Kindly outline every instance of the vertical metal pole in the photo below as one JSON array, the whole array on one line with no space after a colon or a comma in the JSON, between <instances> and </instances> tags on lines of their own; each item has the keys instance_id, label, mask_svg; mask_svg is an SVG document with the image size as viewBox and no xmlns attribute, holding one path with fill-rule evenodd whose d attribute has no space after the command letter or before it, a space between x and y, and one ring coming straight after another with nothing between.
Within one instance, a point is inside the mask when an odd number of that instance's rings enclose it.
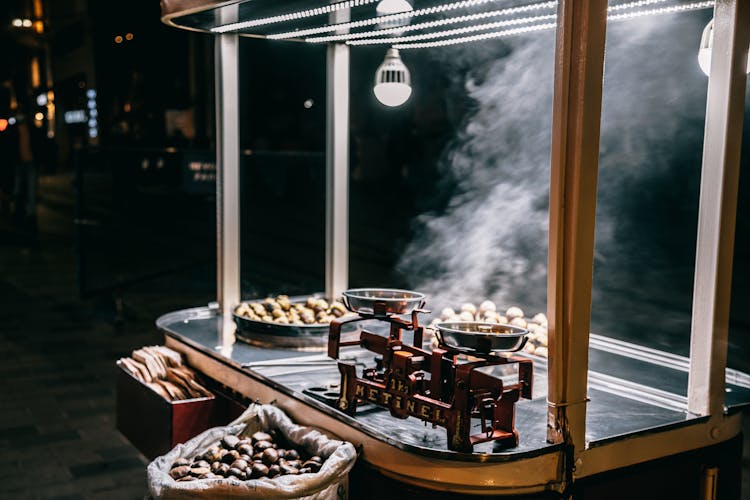
<instances>
[{"instance_id":1,"label":"vertical metal pole","mask_svg":"<svg viewBox=\"0 0 750 500\"><path fill-rule=\"evenodd\" d=\"M548 441L572 446L577 455L585 448L585 425L595 217L603 77L604 50L606 35L606 0L562 0L559 4L555 64L551 164L548 284L548 309L550 342L549 371Z\"/></svg>"},{"instance_id":2,"label":"vertical metal pole","mask_svg":"<svg viewBox=\"0 0 750 500\"><path fill-rule=\"evenodd\" d=\"M713 46L708 87L699 211L692 317L690 369L688 387L688 411L702 415L719 415L723 414L731 282L746 79L746 72L750 39L750 2L743 0L717 0L715 7Z\"/></svg>"},{"instance_id":3,"label":"vertical metal pole","mask_svg":"<svg viewBox=\"0 0 750 500\"><path fill-rule=\"evenodd\" d=\"M326 180L325 291L328 298L337 298L348 286L349 244L349 82L349 48L344 44L329 44L327 51L327 107Z\"/></svg>"},{"instance_id":4,"label":"vertical metal pole","mask_svg":"<svg viewBox=\"0 0 750 500\"><path fill-rule=\"evenodd\" d=\"M702 500L716 500L718 491L718 479L719 471L718 467L710 467L703 470L702 484L701 486L702 490L701 494Z\"/></svg>"},{"instance_id":5,"label":"vertical metal pole","mask_svg":"<svg viewBox=\"0 0 750 500\"><path fill-rule=\"evenodd\" d=\"M216 36L215 43L217 167L216 191L217 217L217 298L223 318L220 346L231 345L234 339L234 326L232 320L232 309L240 300L240 168L239 71L239 37L235 34L224 34Z\"/></svg>"}]
</instances>

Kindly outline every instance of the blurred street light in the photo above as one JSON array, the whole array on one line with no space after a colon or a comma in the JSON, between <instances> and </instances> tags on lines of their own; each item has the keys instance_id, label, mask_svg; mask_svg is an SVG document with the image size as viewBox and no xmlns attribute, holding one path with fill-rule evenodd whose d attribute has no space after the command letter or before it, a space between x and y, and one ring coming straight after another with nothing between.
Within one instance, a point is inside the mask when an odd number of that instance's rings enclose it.
<instances>
[{"instance_id":1,"label":"blurred street light","mask_svg":"<svg viewBox=\"0 0 750 500\"><path fill-rule=\"evenodd\" d=\"M131 32L127 32L124 36L119 34L114 37L114 42L117 44L121 44L125 41L132 41L134 38L134 34Z\"/></svg>"},{"instance_id":2,"label":"blurred street light","mask_svg":"<svg viewBox=\"0 0 750 500\"><path fill-rule=\"evenodd\" d=\"M28 18L14 18L11 22L12 26L18 28L31 28L34 24L32 20Z\"/></svg>"}]
</instances>

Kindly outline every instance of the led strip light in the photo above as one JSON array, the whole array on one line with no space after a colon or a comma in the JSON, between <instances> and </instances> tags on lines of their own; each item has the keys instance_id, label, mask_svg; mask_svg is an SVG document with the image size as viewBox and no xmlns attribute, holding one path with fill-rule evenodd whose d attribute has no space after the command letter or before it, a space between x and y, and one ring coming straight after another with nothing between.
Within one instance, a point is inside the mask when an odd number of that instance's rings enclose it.
<instances>
[{"instance_id":1,"label":"led strip light","mask_svg":"<svg viewBox=\"0 0 750 500\"><path fill-rule=\"evenodd\" d=\"M408 43L413 41L455 36L461 34L547 19L548 16L527 17L408 37L377 38L381 35L420 30L492 17L496 17L557 7L557 0L550 1L426 22L412 25L358 33L350 33L325 37L307 38L307 42L316 43L346 40L349 45L361 45L395 43L394 47L401 49L437 47L503 37L513 35L550 29L549 23L444 40L420 43ZM502 0L462 0L416 10L375 17L363 20L268 35L268 39L280 39L301 37L410 19L417 17L487 4ZM347 0L317 8L220 26L210 29L216 33L224 33L254 27L302 19L327 14L341 10L374 3L380 0ZM713 0L685 4L623 13L613 13L621 10L632 9L662 3L669 0L638 0L608 7L608 20L621 20L661 14L683 12L711 7L715 4ZM371 41L359 40L364 38L376 38Z\"/></svg>"},{"instance_id":2,"label":"led strip light","mask_svg":"<svg viewBox=\"0 0 750 500\"><path fill-rule=\"evenodd\" d=\"M473 35L426 42L395 44L392 46L400 50L406 49L433 48L492 39L556 28L556 23L545 23L542 24ZM655 15L684 12L714 7L714 0L706 1L694 2L672 6L629 12L612 14L608 15L608 20L623 20ZM346 43L353 45L365 45L367 41L359 41L353 40ZM625 9L627 4L616 6L616 11ZM644 2L649 0L641 0Z\"/></svg>"},{"instance_id":3,"label":"led strip light","mask_svg":"<svg viewBox=\"0 0 750 500\"><path fill-rule=\"evenodd\" d=\"M556 20L557 14L551 14L532 17L519 18L465 27L454 29L403 37L378 38L373 40L364 39L347 41L347 45L359 45L388 44L408 43L414 41L448 37L479 31L523 24L533 23L543 21Z\"/></svg>"},{"instance_id":4,"label":"led strip light","mask_svg":"<svg viewBox=\"0 0 750 500\"><path fill-rule=\"evenodd\" d=\"M349 29L358 28L380 24L400 21L428 15L471 7L497 2L503 0L460 0L462 1L448 3L411 11L380 16L368 19L293 31L268 35L267 39L275 39L298 38ZM552 8L557 5L557 1L551 1L508 8L504 9L505 15L509 15L543 9Z\"/></svg>"},{"instance_id":5,"label":"led strip light","mask_svg":"<svg viewBox=\"0 0 750 500\"><path fill-rule=\"evenodd\" d=\"M492 39L500 38L509 36L553 29L557 27L557 23L546 23L542 24L504 30L493 32L436 41L415 43L399 44L394 44L393 48L400 49L431 48ZM352 41L347 44L353 44L357 41ZM360 45L365 45L361 42Z\"/></svg>"},{"instance_id":6,"label":"led strip light","mask_svg":"<svg viewBox=\"0 0 750 500\"><path fill-rule=\"evenodd\" d=\"M380 0L347 0L315 8L296 12L240 22L228 24L212 28L211 31L217 33L224 33L233 31L237 31L248 28L308 18L331 13L341 10L374 3Z\"/></svg>"},{"instance_id":7,"label":"led strip light","mask_svg":"<svg viewBox=\"0 0 750 500\"><path fill-rule=\"evenodd\" d=\"M632 12L628 12L619 14L613 14L608 16L608 20L619 20L636 18L641 17L671 13L679 13L713 7L715 3L714 0L708 0L706 1L694 2L667 7L656 8Z\"/></svg>"},{"instance_id":8,"label":"led strip light","mask_svg":"<svg viewBox=\"0 0 750 500\"><path fill-rule=\"evenodd\" d=\"M633 1L610 6L607 7L608 12L614 12L620 10L631 9L636 8L643 7L668 1L669 0L636 0L638 1Z\"/></svg>"},{"instance_id":9,"label":"led strip light","mask_svg":"<svg viewBox=\"0 0 750 500\"><path fill-rule=\"evenodd\" d=\"M410 25L378 30L327 36L306 38L305 41L312 43L318 43L333 42L377 37L396 33L400 34L412 31L425 30L451 24L456 24L494 17L508 15L508 9L502 9L431 21ZM608 7L610 12L646 6L665 2L669 0L640 0ZM538 4L540 9L556 7L557 1ZM515 20L517 25L527 22L532 22L533 17ZM353 43L350 45L364 45L360 43ZM478 31L477 28L467 32ZM398 43L397 39L391 43ZM401 42L405 41L403 36ZM491 29L489 25L486 29Z\"/></svg>"},{"instance_id":10,"label":"led strip light","mask_svg":"<svg viewBox=\"0 0 750 500\"><path fill-rule=\"evenodd\" d=\"M410 25L371 31L333 35L321 37L312 37L304 39L306 42L315 43L343 41L347 40L365 38L372 38L384 35L429 29L452 24L456 24L494 17L498 17L509 15L508 9L501 9L490 11L448 18L431 21ZM554 8L557 2L548 2L550 8ZM648 0L651 1L667 1L665 0ZM517 13L512 11L510 14ZM540 6L540 10L544 8Z\"/></svg>"}]
</instances>

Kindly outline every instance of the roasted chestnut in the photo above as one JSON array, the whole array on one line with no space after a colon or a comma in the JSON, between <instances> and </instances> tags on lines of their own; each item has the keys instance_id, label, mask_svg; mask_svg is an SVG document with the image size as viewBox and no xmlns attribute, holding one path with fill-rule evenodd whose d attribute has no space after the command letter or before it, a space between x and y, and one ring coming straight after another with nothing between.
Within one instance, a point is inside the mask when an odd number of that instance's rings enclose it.
<instances>
[{"instance_id":1,"label":"roasted chestnut","mask_svg":"<svg viewBox=\"0 0 750 500\"><path fill-rule=\"evenodd\" d=\"M308 460L302 464L302 468L308 468L312 470L312 472L316 472L321 468L321 464L318 462L312 460Z\"/></svg>"},{"instance_id":2,"label":"roasted chestnut","mask_svg":"<svg viewBox=\"0 0 750 500\"><path fill-rule=\"evenodd\" d=\"M234 449L237 444L239 443L240 439L236 436L230 434L225 436L221 439L221 444L227 449Z\"/></svg>"},{"instance_id":3,"label":"roasted chestnut","mask_svg":"<svg viewBox=\"0 0 750 500\"><path fill-rule=\"evenodd\" d=\"M283 463L279 465L282 474L286 475L289 474L298 474L299 472L298 468L293 467L286 463Z\"/></svg>"},{"instance_id":4,"label":"roasted chestnut","mask_svg":"<svg viewBox=\"0 0 750 500\"><path fill-rule=\"evenodd\" d=\"M246 442L245 443L239 444L236 449L240 454L252 456L253 452L253 445Z\"/></svg>"},{"instance_id":5,"label":"roasted chestnut","mask_svg":"<svg viewBox=\"0 0 750 500\"><path fill-rule=\"evenodd\" d=\"M239 459L232 463L230 467L242 470L245 470L248 466L248 462L244 460L240 459Z\"/></svg>"},{"instance_id":6,"label":"roasted chestnut","mask_svg":"<svg viewBox=\"0 0 750 500\"><path fill-rule=\"evenodd\" d=\"M262 452L268 448L272 448L272 444L271 442L266 440L261 440L263 441L259 441L254 444L254 448L256 452Z\"/></svg>"},{"instance_id":7,"label":"roasted chestnut","mask_svg":"<svg viewBox=\"0 0 750 500\"><path fill-rule=\"evenodd\" d=\"M260 441L272 441L272 436L266 432L258 431L252 435L252 443L256 443Z\"/></svg>"},{"instance_id":8,"label":"roasted chestnut","mask_svg":"<svg viewBox=\"0 0 750 500\"><path fill-rule=\"evenodd\" d=\"M235 468L230 468L228 472L229 475L237 478L241 480L243 480L247 479L246 473L243 471L239 469Z\"/></svg>"},{"instance_id":9,"label":"roasted chestnut","mask_svg":"<svg viewBox=\"0 0 750 500\"><path fill-rule=\"evenodd\" d=\"M181 465L183 466L178 466L174 468L170 471L170 476L174 479L179 479L188 475L191 471L190 467L186 465Z\"/></svg>"},{"instance_id":10,"label":"roasted chestnut","mask_svg":"<svg viewBox=\"0 0 750 500\"><path fill-rule=\"evenodd\" d=\"M266 465L262 464L254 463L252 467L250 474L250 478L254 479L255 478L266 477L269 473L269 469Z\"/></svg>"},{"instance_id":11,"label":"roasted chestnut","mask_svg":"<svg viewBox=\"0 0 750 500\"><path fill-rule=\"evenodd\" d=\"M301 467L302 463L300 460L286 460L285 463L287 465L298 469Z\"/></svg>"},{"instance_id":12,"label":"roasted chestnut","mask_svg":"<svg viewBox=\"0 0 750 500\"><path fill-rule=\"evenodd\" d=\"M221 451L219 447L213 446L204 452L203 457L207 462L212 463L221 459Z\"/></svg>"},{"instance_id":13,"label":"roasted chestnut","mask_svg":"<svg viewBox=\"0 0 750 500\"><path fill-rule=\"evenodd\" d=\"M223 456L221 460L224 463L230 464L239 459L240 455L236 450L231 450Z\"/></svg>"},{"instance_id":14,"label":"roasted chestnut","mask_svg":"<svg viewBox=\"0 0 750 500\"><path fill-rule=\"evenodd\" d=\"M279 458L279 455L276 449L272 448L268 448L263 451L262 458L263 463L267 465L271 465L277 462Z\"/></svg>"},{"instance_id":15,"label":"roasted chestnut","mask_svg":"<svg viewBox=\"0 0 750 500\"><path fill-rule=\"evenodd\" d=\"M194 467L190 469L190 474L194 476L199 476L207 474L211 472L209 467Z\"/></svg>"},{"instance_id":16,"label":"roasted chestnut","mask_svg":"<svg viewBox=\"0 0 750 500\"><path fill-rule=\"evenodd\" d=\"M190 461L184 458L178 458L173 462L172 467L173 468L181 466L188 466L190 465Z\"/></svg>"}]
</instances>

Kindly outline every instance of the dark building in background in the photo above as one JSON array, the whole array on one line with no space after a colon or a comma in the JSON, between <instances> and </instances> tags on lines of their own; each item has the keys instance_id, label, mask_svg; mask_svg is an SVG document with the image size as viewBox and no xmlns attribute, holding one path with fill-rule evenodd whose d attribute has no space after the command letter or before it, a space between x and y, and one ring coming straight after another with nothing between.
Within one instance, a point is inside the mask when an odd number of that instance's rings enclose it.
<instances>
[{"instance_id":1,"label":"dark building in background","mask_svg":"<svg viewBox=\"0 0 750 500\"><path fill-rule=\"evenodd\" d=\"M0 8L0 33L5 49L0 54L0 119L9 119L11 128L17 113L26 110L35 131L37 160L45 172L70 169L72 151L89 146L122 147L208 146L212 132L212 90L206 86L206 79L196 77L211 72L211 42L207 37L170 30L160 22L158 2L139 0L123 3L97 2L86 0L8 0Z\"/></svg>"},{"instance_id":2,"label":"dark building in background","mask_svg":"<svg viewBox=\"0 0 750 500\"><path fill-rule=\"evenodd\" d=\"M207 87L206 74L212 74L212 40L208 37L171 30L160 22L159 6L157 2L138 0L117 5L106 2L89 2L89 14L95 21L92 31L97 84L99 88L102 127L102 142L113 145L149 147L176 146L207 147L212 131L213 90Z\"/></svg>"},{"instance_id":3,"label":"dark building in background","mask_svg":"<svg viewBox=\"0 0 750 500\"><path fill-rule=\"evenodd\" d=\"M88 0L7 0L0 3L0 156L0 198L3 214L13 214L12 225L18 241L34 241L38 227L60 226L62 220L75 250L74 259L79 291L84 296L103 294L121 297L128 286L158 276L205 265L210 270L215 257L212 177L196 189L187 174L192 163L213 165L213 42L210 37L171 29L161 23L158 1L107 2ZM30 130L33 160L20 168L18 133L23 122Z\"/></svg>"}]
</instances>

